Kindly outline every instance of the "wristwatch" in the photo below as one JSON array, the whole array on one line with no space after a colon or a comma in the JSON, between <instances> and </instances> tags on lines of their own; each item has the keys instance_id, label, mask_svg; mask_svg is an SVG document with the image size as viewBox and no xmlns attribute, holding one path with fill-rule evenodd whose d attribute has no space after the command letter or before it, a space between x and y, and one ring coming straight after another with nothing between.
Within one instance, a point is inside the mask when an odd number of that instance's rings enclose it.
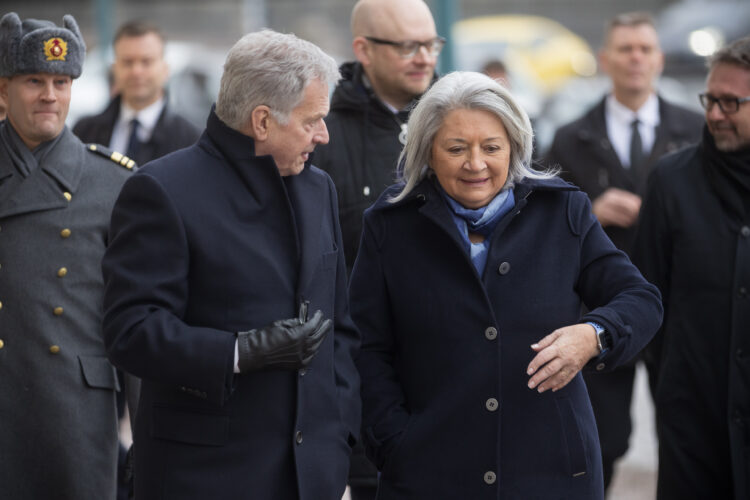
<instances>
[{"instance_id":1,"label":"wristwatch","mask_svg":"<svg viewBox=\"0 0 750 500\"><path fill-rule=\"evenodd\" d=\"M593 322L586 322L590 325L595 329L596 333L597 340L597 344L600 354L603 354L609 350L612 346L612 338L610 333L601 325L597 323Z\"/></svg>"}]
</instances>

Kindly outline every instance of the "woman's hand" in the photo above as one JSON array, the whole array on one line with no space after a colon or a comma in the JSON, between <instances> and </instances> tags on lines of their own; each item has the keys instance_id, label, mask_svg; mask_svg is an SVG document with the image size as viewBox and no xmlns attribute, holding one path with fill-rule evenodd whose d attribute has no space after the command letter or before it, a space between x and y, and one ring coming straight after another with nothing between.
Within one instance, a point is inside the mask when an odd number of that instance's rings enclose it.
<instances>
[{"instance_id":1,"label":"woman's hand","mask_svg":"<svg viewBox=\"0 0 750 500\"><path fill-rule=\"evenodd\" d=\"M536 387L539 393L544 392L549 389L556 391L568 384L590 359L598 355L599 351L594 327L587 324L577 324L558 329L553 332L531 347L537 354L528 366L527 374L532 376L527 386L532 389Z\"/></svg>"}]
</instances>

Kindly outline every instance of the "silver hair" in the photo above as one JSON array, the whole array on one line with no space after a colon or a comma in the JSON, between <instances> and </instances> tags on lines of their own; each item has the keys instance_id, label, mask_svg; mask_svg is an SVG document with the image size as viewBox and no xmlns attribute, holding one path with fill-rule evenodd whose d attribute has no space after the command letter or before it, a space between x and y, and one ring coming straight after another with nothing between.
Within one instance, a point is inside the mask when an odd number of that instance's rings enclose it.
<instances>
[{"instance_id":1,"label":"silver hair","mask_svg":"<svg viewBox=\"0 0 750 500\"><path fill-rule=\"evenodd\" d=\"M551 178L557 175L558 170L537 171L531 167L533 131L527 114L504 86L484 74L473 72L453 72L441 78L425 93L411 113L408 124L407 141L399 158L399 165L403 164L399 179L404 185L403 190L389 201L396 202L404 198L421 181L433 172L429 166L434 139L448 113L458 109L484 110L492 113L500 119L504 126L511 144L508 177L503 189L510 189L523 178L534 178L538 179Z\"/></svg>"},{"instance_id":2,"label":"silver hair","mask_svg":"<svg viewBox=\"0 0 750 500\"><path fill-rule=\"evenodd\" d=\"M303 99L304 90L311 81L317 79L332 87L340 77L335 60L315 45L292 34L284 34L268 29L244 35L230 50L225 63L216 105L216 114L230 128L241 130L249 122L252 111L259 105L269 106L273 117L283 125L287 123L291 112Z\"/></svg>"}]
</instances>

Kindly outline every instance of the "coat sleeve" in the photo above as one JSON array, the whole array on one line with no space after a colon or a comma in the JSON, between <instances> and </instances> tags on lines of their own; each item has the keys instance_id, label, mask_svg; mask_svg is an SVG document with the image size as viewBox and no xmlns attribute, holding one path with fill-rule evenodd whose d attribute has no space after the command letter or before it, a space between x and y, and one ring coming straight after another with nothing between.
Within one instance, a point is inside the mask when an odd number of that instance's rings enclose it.
<instances>
[{"instance_id":1,"label":"coat sleeve","mask_svg":"<svg viewBox=\"0 0 750 500\"><path fill-rule=\"evenodd\" d=\"M666 317L669 298L672 245L670 234L668 211L663 195L663 185L659 173L656 169L650 179L649 185L639 217L638 230L633 252L633 262L641 271L646 279L658 287L661 293ZM654 370L658 377L658 367L661 356L663 341L663 331L659 330L643 353L650 370Z\"/></svg>"},{"instance_id":2,"label":"coat sleeve","mask_svg":"<svg viewBox=\"0 0 750 500\"><path fill-rule=\"evenodd\" d=\"M572 229L580 235L580 273L578 279L577 290L589 311L582 317L581 322L592 321L602 325L612 334L613 346L609 351L595 359L596 364L603 363L609 370L635 357L650 340L661 324L663 312L660 294L656 287L647 282L625 254L615 247L591 212L591 206L587 196L581 192L572 192L569 198L569 215Z\"/></svg>"},{"instance_id":3,"label":"coat sleeve","mask_svg":"<svg viewBox=\"0 0 750 500\"><path fill-rule=\"evenodd\" d=\"M102 263L105 284L103 329L105 342L110 359L117 367L140 378L168 385L188 388L221 405L228 397L233 377L234 333L210 328L190 326L183 321L188 301L189 247L183 223L175 206L159 182L148 174L140 173L133 176L125 183L113 210L110 228L110 242Z\"/></svg>"},{"instance_id":4,"label":"coat sleeve","mask_svg":"<svg viewBox=\"0 0 750 500\"><path fill-rule=\"evenodd\" d=\"M336 245L338 249L337 263L334 320L334 367L341 417L349 431L348 441L352 447L359 438L361 419L361 408L359 375L354 361L360 346L360 335L351 317L347 292L347 276L345 259L337 205L336 192L332 181L328 178L331 200L332 223L335 230Z\"/></svg>"},{"instance_id":5,"label":"coat sleeve","mask_svg":"<svg viewBox=\"0 0 750 500\"><path fill-rule=\"evenodd\" d=\"M360 248L353 270L349 292L353 318L362 334L362 349L357 359L357 365L362 383L363 437L368 457L381 470L404 430L410 416L405 405L405 398L395 365L395 342L389 294L383 269L382 255L378 250L371 217L366 214Z\"/></svg>"}]
</instances>

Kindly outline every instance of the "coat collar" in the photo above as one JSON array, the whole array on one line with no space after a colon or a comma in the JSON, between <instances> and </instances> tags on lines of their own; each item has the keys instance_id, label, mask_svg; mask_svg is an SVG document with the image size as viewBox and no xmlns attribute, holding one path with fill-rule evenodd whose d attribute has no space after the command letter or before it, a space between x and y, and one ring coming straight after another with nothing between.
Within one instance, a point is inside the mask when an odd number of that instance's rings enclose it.
<instances>
[{"instance_id":1,"label":"coat collar","mask_svg":"<svg viewBox=\"0 0 750 500\"><path fill-rule=\"evenodd\" d=\"M48 153L40 167L36 169L25 179L18 181L11 179L5 181L10 183L18 182L6 200L0 200L0 217L42 210L65 208L69 203L63 193L67 192L74 196L78 189L84 166L86 153L84 145L72 134L68 128L64 127L61 138L56 146ZM14 173L11 160L4 148L0 148L0 179L4 176L20 177L19 173Z\"/></svg>"},{"instance_id":2,"label":"coat collar","mask_svg":"<svg viewBox=\"0 0 750 500\"><path fill-rule=\"evenodd\" d=\"M327 192L326 178L321 172L310 165L310 158L301 173L284 182L271 155L255 156L254 139L235 130L223 123L212 108L202 140L209 140L240 178L256 201L261 207L273 202L272 197L283 197L288 200L287 206L290 216L287 220L294 221L292 229L298 237L300 258L298 289L305 290L314 272L320 257L319 246L321 222L325 211L329 206L322 203L315 193Z\"/></svg>"}]
</instances>

